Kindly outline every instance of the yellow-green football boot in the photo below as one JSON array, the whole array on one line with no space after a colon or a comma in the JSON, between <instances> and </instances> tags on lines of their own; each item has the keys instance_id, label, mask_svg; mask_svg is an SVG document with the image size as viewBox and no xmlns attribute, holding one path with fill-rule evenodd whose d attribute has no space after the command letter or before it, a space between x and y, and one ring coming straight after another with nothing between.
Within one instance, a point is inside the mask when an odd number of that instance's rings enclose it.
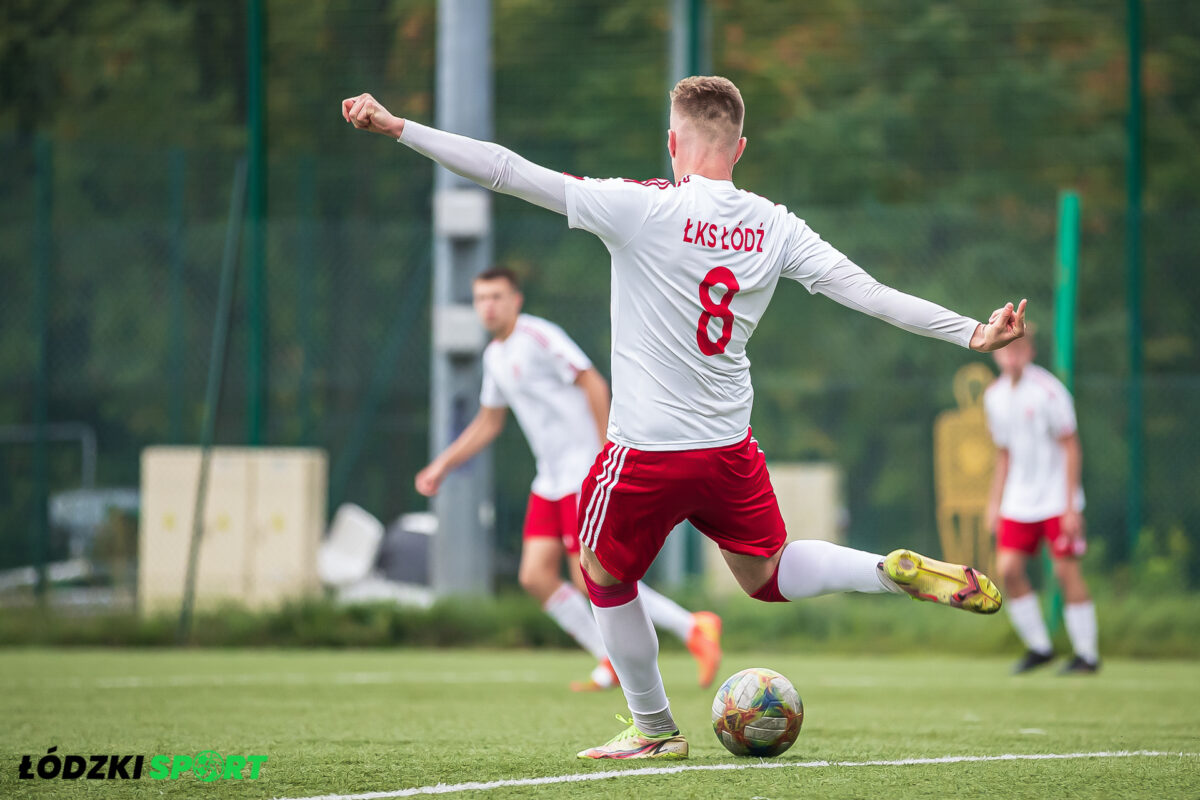
<instances>
[{"instance_id":1,"label":"yellow-green football boot","mask_svg":"<svg viewBox=\"0 0 1200 800\"><path fill-rule=\"evenodd\" d=\"M981 614L993 614L999 610L1003 602L1001 592L988 577L974 568L942 562L905 549L892 551L878 566L879 572L895 586L915 599L943 604Z\"/></svg>"},{"instance_id":2,"label":"yellow-green football boot","mask_svg":"<svg viewBox=\"0 0 1200 800\"><path fill-rule=\"evenodd\" d=\"M688 744L685 738L678 732L655 736L647 735L638 730L632 720L616 715L619 721L628 725L626 729L602 745L581 751L577 754L579 759L646 759L650 758L683 759L688 758Z\"/></svg>"}]
</instances>

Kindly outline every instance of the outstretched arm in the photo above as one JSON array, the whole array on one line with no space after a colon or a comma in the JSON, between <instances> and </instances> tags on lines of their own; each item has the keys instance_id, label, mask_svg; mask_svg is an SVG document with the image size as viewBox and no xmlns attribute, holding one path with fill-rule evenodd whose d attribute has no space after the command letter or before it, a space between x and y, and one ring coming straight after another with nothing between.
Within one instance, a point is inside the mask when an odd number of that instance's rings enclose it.
<instances>
[{"instance_id":1,"label":"outstretched arm","mask_svg":"<svg viewBox=\"0 0 1200 800\"><path fill-rule=\"evenodd\" d=\"M813 291L823 294L843 305L868 314L908 331L937 338L983 352L995 350L1024 335L1025 325L1024 317L1025 299L1015 309L1012 302L994 312L986 325L925 300L898 291L880 283L859 267L848 260L842 260L813 284Z\"/></svg>"},{"instance_id":2,"label":"outstretched arm","mask_svg":"<svg viewBox=\"0 0 1200 800\"><path fill-rule=\"evenodd\" d=\"M457 438L436 458L416 475L415 482L416 489L425 496L434 496L448 473L475 455L494 440L504 428L507 408L481 406L476 416Z\"/></svg>"},{"instance_id":3,"label":"outstretched arm","mask_svg":"<svg viewBox=\"0 0 1200 800\"><path fill-rule=\"evenodd\" d=\"M537 165L498 145L442 131L394 116L368 93L341 101L343 117L357 128L390 136L455 173L491 190L514 196L560 214L567 214L563 174Z\"/></svg>"}]
</instances>

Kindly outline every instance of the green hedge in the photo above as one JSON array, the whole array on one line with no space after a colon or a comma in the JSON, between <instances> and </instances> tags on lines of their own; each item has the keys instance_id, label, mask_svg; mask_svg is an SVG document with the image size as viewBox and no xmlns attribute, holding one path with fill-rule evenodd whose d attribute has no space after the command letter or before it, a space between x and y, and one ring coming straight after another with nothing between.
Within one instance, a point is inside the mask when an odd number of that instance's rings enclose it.
<instances>
[{"instance_id":1,"label":"green hedge","mask_svg":"<svg viewBox=\"0 0 1200 800\"><path fill-rule=\"evenodd\" d=\"M385 604L342 606L323 600L288 605L276 611L256 613L233 607L197 614L190 643L201 647L438 647L461 646L502 647L573 647L573 642L529 599L516 593L490 600L441 602L426 611ZM688 596L692 608L710 607L725 618L725 648L907 653L944 652L995 654L1018 651L1020 647L1003 612L995 617L981 617L888 596L833 596L784 605L765 605L740 596L707 603L701 594ZM1200 596L1175 594L1133 596L1103 592L1097 596L1102 652L1107 656L1164 657L1200 657ZM73 616L22 609L0 609L0 643L7 645L116 646L171 646L176 644L176 617L167 615L141 618L129 614ZM673 636L661 635L661 646L668 650L683 647ZM1069 651L1061 626L1055 635L1063 652Z\"/></svg>"}]
</instances>

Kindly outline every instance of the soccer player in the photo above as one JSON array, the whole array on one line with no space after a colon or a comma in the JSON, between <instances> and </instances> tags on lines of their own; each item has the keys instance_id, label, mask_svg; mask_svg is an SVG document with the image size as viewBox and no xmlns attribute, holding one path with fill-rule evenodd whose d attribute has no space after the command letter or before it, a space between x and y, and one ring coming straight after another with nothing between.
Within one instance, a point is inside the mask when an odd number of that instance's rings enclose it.
<instances>
[{"instance_id":1,"label":"soccer player","mask_svg":"<svg viewBox=\"0 0 1200 800\"><path fill-rule=\"evenodd\" d=\"M416 490L427 496L435 495L445 475L477 454L500 434L511 407L536 459L536 472L527 506L518 579L522 587L541 604L545 612L599 662L588 680L571 683L576 692L609 689L618 683L591 609L580 590L585 588L579 563L578 510L580 488L605 438L609 409L609 386L577 344L556 324L521 312L523 298L516 275L506 268L496 268L477 274L472 283L474 308L483 326L494 338L484 351L480 408L475 418L452 443L415 477ZM720 617L710 612L691 613L643 583L638 586L652 622L680 637L698 662L700 686L711 685L720 663ZM564 554L575 585L561 579Z\"/></svg>"},{"instance_id":2,"label":"soccer player","mask_svg":"<svg viewBox=\"0 0 1200 800\"><path fill-rule=\"evenodd\" d=\"M1059 670L1064 674L1096 673L1099 665L1096 613L1079 565L1086 548L1082 513L1084 498L1081 483L1081 452L1072 397L1063 384L1050 372L1033 363L1035 352L1032 330L1026 337L993 354L1002 374L985 391L984 402L991 434L998 449L986 524L997 536L997 571L1008 597L1006 605L1013 625L1028 650L1013 671L1019 674L1046 664L1055 657L1038 600L1026 573L1028 559L1038 553L1044 539L1049 545L1054 573L1064 594L1064 622L1075 656Z\"/></svg>"},{"instance_id":3,"label":"soccer player","mask_svg":"<svg viewBox=\"0 0 1200 800\"><path fill-rule=\"evenodd\" d=\"M510 194L567 216L568 224L599 236L612 257L612 405L605 447L592 466L581 496L581 563L597 621L632 715L627 728L602 745L579 752L580 758L687 758L688 744L675 725L657 664L658 642L638 594L638 582L673 526L686 518L717 544L739 585L757 600L781 602L834 592L896 592L981 613L994 613L1001 605L1001 594L987 577L971 568L934 561L906 549L884 557L820 541L788 542L762 452L748 427L753 397L746 346L781 276L798 281L809 290L905 329L981 351L992 351L1023 335L1025 303L1003 305L983 324L878 283L784 207L734 186L731 172L745 150L742 97L733 82L719 77L690 77L673 87L667 144L676 181L595 180L560 174L533 164L502 147L443 132L393 116L368 93L342 101L343 117L358 128L387 135L486 188ZM805 329L801 318L795 334L801 347Z\"/></svg>"}]
</instances>

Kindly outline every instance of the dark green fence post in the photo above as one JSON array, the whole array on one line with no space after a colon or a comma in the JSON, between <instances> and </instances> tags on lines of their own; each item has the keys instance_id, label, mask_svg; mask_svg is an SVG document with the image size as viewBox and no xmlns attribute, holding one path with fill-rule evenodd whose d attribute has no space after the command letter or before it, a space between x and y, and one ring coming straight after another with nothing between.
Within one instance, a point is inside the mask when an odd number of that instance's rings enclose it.
<instances>
[{"instance_id":1,"label":"dark green fence post","mask_svg":"<svg viewBox=\"0 0 1200 800\"><path fill-rule=\"evenodd\" d=\"M186 153L180 148L172 148L169 155L169 206L170 210L168 315L168 441L174 444L182 444L185 388L185 377L184 373L185 355L184 281L186 165Z\"/></svg>"},{"instance_id":2,"label":"dark green fence post","mask_svg":"<svg viewBox=\"0 0 1200 800\"><path fill-rule=\"evenodd\" d=\"M1057 254L1056 259L1054 351L1054 370L1069 392L1074 393L1074 352L1080 228L1080 206L1078 193L1064 190L1059 197ZM1052 632L1057 628L1063 609L1063 598L1061 589L1054 580L1051 556L1043 550L1043 563L1047 587L1050 591L1050 602L1046 611L1048 626Z\"/></svg>"},{"instance_id":3,"label":"dark green fence post","mask_svg":"<svg viewBox=\"0 0 1200 800\"><path fill-rule=\"evenodd\" d=\"M221 388L226 364L232 305L238 270L237 252L240 234L244 225L247 172L246 159L242 158L236 163L220 274L200 437L201 457L193 513L192 524L177 634L177 643L184 644L190 634L200 547L204 531L204 517L211 457L215 436L215 429L220 410Z\"/></svg>"},{"instance_id":4,"label":"dark green fence post","mask_svg":"<svg viewBox=\"0 0 1200 800\"><path fill-rule=\"evenodd\" d=\"M297 299L297 331L300 344L302 361L298 388L299 444L308 445L313 442L312 364L314 359L313 340L314 289L313 285L316 242L316 198L315 159L309 156L301 159L299 166L299 220L297 266L298 294Z\"/></svg>"},{"instance_id":5,"label":"dark green fence post","mask_svg":"<svg viewBox=\"0 0 1200 800\"><path fill-rule=\"evenodd\" d=\"M250 0L247 4L247 132L248 172L247 209L248 287L247 310L248 336L247 412L247 444L254 445L262 444L265 413L266 376L267 302L265 268L266 252L266 139L264 113L265 94L263 62L264 58L265 16L262 0Z\"/></svg>"},{"instance_id":6,"label":"dark green fence post","mask_svg":"<svg viewBox=\"0 0 1200 800\"><path fill-rule=\"evenodd\" d=\"M1127 529L1128 554L1131 559L1136 551L1142 520L1143 448L1142 403L1141 277L1142 173L1143 146L1141 73L1141 0L1128 0L1128 70L1129 90L1127 180L1127 299L1129 364L1128 419L1129 475L1127 505Z\"/></svg>"},{"instance_id":7,"label":"dark green fence post","mask_svg":"<svg viewBox=\"0 0 1200 800\"><path fill-rule=\"evenodd\" d=\"M46 564L49 529L48 509L49 491L48 437L50 364L50 300L53 259L53 148L50 140L39 135L35 140L35 226L34 256L36 275L34 318L37 354L34 401L35 445L34 451L35 517L33 528L32 556L36 571L36 596L44 603L46 595Z\"/></svg>"},{"instance_id":8,"label":"dark green fence post","mask_svg":"<svg viewBox=\"0 0 1200 800\"><path fill-rule=\"evenodd\" d=\"M1078 193L1064 190L1059 197L1059 213L1056 276L1054 370L1069 391L1074 393L1074 359L1076 304L1078 281L1078 264L1080 228L1080 205Z\"/></svg>"}]
</instances>

